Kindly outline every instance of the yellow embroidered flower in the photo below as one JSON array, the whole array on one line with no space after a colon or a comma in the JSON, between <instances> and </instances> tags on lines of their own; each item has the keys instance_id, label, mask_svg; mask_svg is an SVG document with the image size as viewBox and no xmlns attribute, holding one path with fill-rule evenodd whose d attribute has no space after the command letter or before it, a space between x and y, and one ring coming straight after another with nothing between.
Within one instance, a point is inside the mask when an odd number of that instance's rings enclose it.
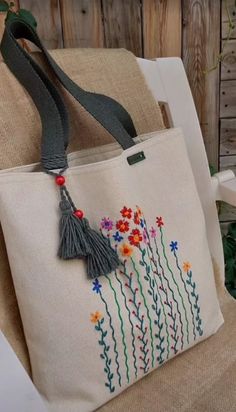
<instances>
[{"instance_id":1,"label":"yellow embroidered flower","mask_svg":"<svg viewBox=\"0 0 236 412\"><path fill-rule=\"evenodd\" d=\"M131 256L133 252L133 248L127 243L123 243L120 248L120 251L123 257L129 257Z\"/></svg>"},{"instance_id":2,"label":"yellow embroidered flower","mask_svg":"<svg viewBox=\"0 0 236 412\"><path fill-rule=\"evenodd\" d=\"M95 324L96 323L102 318L102 314L98 311L94 312L96 313L91 313L90 317L90 321Z\"/></svg>"},{"instance_id":3,"label":"yellow embroidered flower","mask_svg":"<svg viewBox=\"0 0 236 412\"><path fill-rule=\"evenodd\" d=\"M183 268L184 272L188 272L191 268L191 264L188 262L184 262L183 264Z\"/></svg>"}]
</instances>

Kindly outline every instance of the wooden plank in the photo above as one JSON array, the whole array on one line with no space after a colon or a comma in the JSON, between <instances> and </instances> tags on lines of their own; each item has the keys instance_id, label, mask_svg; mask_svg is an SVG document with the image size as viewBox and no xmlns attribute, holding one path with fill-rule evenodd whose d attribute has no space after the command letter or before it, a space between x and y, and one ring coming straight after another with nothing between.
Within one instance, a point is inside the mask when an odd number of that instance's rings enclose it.
<instances>
[{"instance_id":1,"label":"wooden plank","mask_svg":"<svg viewBox=\"0 0 236 412\"><path fill-rule=\"evenodd\" d=\"M140 0L102 0L103 13L105 37L105 47L112 48L118 48L123 47L133 52L137 56L143 56L142 43L141 16L141 4Z\"/></svg>"},{"instance_id":2,"label":"wooden plank","mask_svg":"<svg viewBox=\"0 0 236 412\"><path fill-rule=\"evenodd\" d=\"M226 203L222 202L221 201L220 212L219 217L221 222L225 222L234 221L236 220L236 208ZM221 156L220 159L220 170L224 170L231 169L236 175L236 156Z\"/></svg>"},{"instance_id":3,"label":"wooden plank","mask_svg":"<svg viewBox=\"0 0 236 412\"><path fill-rule=\"evenodd\" d=\"M220 155L236 155L236 118L231 118L233 119L221 119L220 124Z\"/></svg>"},{"instance_id":4,"label":"wooden plank","mask_svg":"<svg viewBox=\"0 0 236 412\"><path fill-rule=\"evenodd\" d=\"M182 26L182 13L181 0L143 0L143 35L144 57L149 58L153 58L163 56L181 56Z\"/></svg>"},{"instance_id":5,"label":"wooden plank","mask_svg":"<svg viewBox=\"0 0 236 412\"><path fill-rule=\"evenodd\" d=\"M236 79L236 40L229 40L229 41L225 43L223 55L224 56L221 65L221 80L227 80Z\"/></svg>"},{"instance_id":6,"label":"wooden plank","mask_svg":"<svg viewBox=\"0 0 236 412\"><path fill-rule=\"evenodd\" d=\"M236 38L236 5L235 0L222 0L222 38L225 39L229 37L230 38ZM234 28L229 30L229 25L230 19L234 25ZM228 13L227 11L228 8Z\"/></svg>"},{"instance_id":7,"label":"wooden plank","mask_svg":"<svg viewBox=\"0 0 236 412\"><path fill-rule=\"evenodd\" d=\"M104 47L104 37L102 19L101 0L60 0L63 32L64 47Z\"/></svg>"},{"instance_id":8,"label":"wooden plank","mask_svg":"<svg viewBox=\"0 0 236 412\"><path fill-rule=\"evenodd\" d=\"M62 37L61 22L60 13L59 0L42 1L28 0L20 0L20 7L29 10L33 14L36 19L38 24L37 29L40 37L44 44L48 49L52 49L59 48L63 47ZM35 50L35 47L30 46L31 50Z\"/></svg>"},{"instance_id":9,"label":"wooden plank","mask_svg":"<svg viewBox=\"0 0 236 412\"><path fill-rule=\"evenodd\" d=\"M195 103L203 134L209 161L211 165L218 167L219 119L219 67L217 66L214 70L210 70L215 64L220 51L220 0L183 0L183 59ZM203 72L208 69L207 75Z\"/></svg>"},{"instance_id":10,"label":"wooden plank","mask_svg":"<svg viewBox=\"0 0 236 412\"><path fill-rule=\"evenodd\" d=\"M227 118L232 118L236 117L236 80L230 80L228 81L223 81L221 82L220 93L220 117Z\"/></svg>"}]
</instances>

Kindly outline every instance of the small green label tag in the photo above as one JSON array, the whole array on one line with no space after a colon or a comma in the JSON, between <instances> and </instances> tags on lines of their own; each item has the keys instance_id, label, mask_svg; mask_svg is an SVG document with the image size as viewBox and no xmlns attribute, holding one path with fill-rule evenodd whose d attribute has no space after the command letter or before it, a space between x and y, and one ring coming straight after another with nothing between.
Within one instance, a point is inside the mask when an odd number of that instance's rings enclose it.
<instances>
[{"instance_id":1,"label":"small green label tag","mask_svg":"<svg viewBox=\"0 0 236 412\"><path fill-rule=\"evenodd\" d=\"M128 157L127 156L127 160L130 166L131 165L132 165L141 161L145 159L145 156L143 151L136 153L135 154Z\"/></svg>"}]
</instances>

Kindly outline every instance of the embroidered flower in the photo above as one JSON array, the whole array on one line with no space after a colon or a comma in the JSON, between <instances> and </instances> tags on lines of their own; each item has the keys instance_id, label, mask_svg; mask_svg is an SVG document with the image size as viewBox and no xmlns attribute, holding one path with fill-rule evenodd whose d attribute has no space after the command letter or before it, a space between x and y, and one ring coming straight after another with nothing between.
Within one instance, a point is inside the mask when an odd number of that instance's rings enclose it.
<instances>
[{"instance_id":1,"label":"embroidered flower","mask_svg":"<svg viewBox=\"0 0 236 412\"><path fill-rule=\"evenodd\" d=\"M139 245L143 238L141 234L139 229L133 229L130 236L128 238L130 242L130 244L135 246L139 246Z\"/></svg>"},{"instance_id":2,"label":"embroidered flower","mask_svg":"<svg viewBox=\"0 0 236 412\"><path fill-rule=\"evenodd\" d=\"M120 232L124 233L129 231L129 222L124 220L119 220L118 222L117 220L116 227Z\"/></svg>"},{"instance_id":3,"label":"embroidered flower","mask_svg":"<svg viewBox=\"0 0 236 412\"><path fill-rule=\"evenodd\" d=\"M104 217L101 221L101 225L102 229L104 229L108 231L112 230L114 224L113 223L110 219L111 218L106 218Z\"/></svg>"},{"instance_id":4,"label":"embroidered flower","mask_svg":"<svg viewBox=\"0 0 236 412\"><path fill-rule=\"evenodd\" d=\"M97 278L96 278L94 282L93 280L93 289L91 289L97 293L99 293L101 288L102 288L102 286L99 282Z\"/></svg>"},{"instance_id":5,"label":"embroidered flower","mask_svg":"<svg viewBox=\"0 0 236 412\"><path fill-rule=\"evenodd\" d=\"M131 256L133 252L133 248L127 243L123 243L120 248L120 251L123 257L129 257Z\"/></svg>"},{"instance_id":6,"label":"embroidered flower","mask_svg":"<svg viewBox=\"0 0 236 412\"><path fill-rule=\"evenodd\" d=\"M141 217L143 213L142 212L141 208L137 206L136 205L137 213L140 217Z\"/></svg>"},{"instance_id":7,"label":"embroidered flower","mask_svg":"<svg viewBox=\"0 0 236 412\"><path fill-rule=\"evenodd\" d=\"M138 225L140 224L140 216L137 211L136 213L135 211L134 216L134 223Z\"/></svg>"},{"instance_id":8,"label":"embroidered flower","mask_svg":"<svg viewBox=\"0 0 236 412\"><path fill-rule=\"evenodd\" d=\"M157 232L153 226L152 226L150 230L150 232L151 238L155 238L157 234Z\"/></svg>"},{"instance_id":9,"label":"embroidered flower","mask_svg":"<svg viewBox=\"0 0 236 412\"><path fill-rule=\"evenodd\" d=\"M121 242L119 241L123 240L123 238L118 231L113 235L114 240L118 242Z\"/></svg>"},{"instance_id":10,"label":"embroidered flower","mask_svg":"<svg viewBox=\"0 0 236 412\"><path fill-rule=\"evenodd\" d=\"M184 272L188 272L191 268L191 265L188 261L183 263L183 268Z\"/></svg>"},{"instance_id":11,"label":"embroidered flower","mask_svg":"<svg viewBox=\"0 0 236 412\"><path fill-rule=\"evenodd\" d=\"M148 244L149 242L148 234L146 228L145 228L143 232L143 240L145 244Z\"/></svg>"},{"instance_id":12,"label":"embroidered flower","mask_svg":"<svg viewBox=\"0 0 236 412\"><path fill-rule=\"evenodd\" d=\"M160 227L164 225L163 218L161 217L157 217L156 220L157 226Z\"/></svg>"},{"instance_id":13,"label":"embroidered flower","mask_svg":"<svg viewBox=\"0 0 236 412\"><path fill-rule=\"evenodd\" d=\"M102 318L102 314L98 311L94 312L96 313L91 313L90 317L90 321L95 324L99 322L98 321Z\"/></svg>"},{"instance_id":14,"label":"embroidered flower","mask_svg":"<svg viewBox=\"0 0 236 412\"><path fill-rule=\"evenodd\" d=\"M178 250L178 245L177 241L171 241L170 245L171 251L172 252L174 252Z\"/></svg>"},{"instance_id":15,"label":"embroidered flower","mask_svg":"<svg viewBox=\"0 0 236 412\"><path fill-rule=\"evenodd\" d=\"M129 219L132 217L132 210L131 208L127 208L125 205L122 210L120 212L123 217Z\"/></svg>"}]
</instances>

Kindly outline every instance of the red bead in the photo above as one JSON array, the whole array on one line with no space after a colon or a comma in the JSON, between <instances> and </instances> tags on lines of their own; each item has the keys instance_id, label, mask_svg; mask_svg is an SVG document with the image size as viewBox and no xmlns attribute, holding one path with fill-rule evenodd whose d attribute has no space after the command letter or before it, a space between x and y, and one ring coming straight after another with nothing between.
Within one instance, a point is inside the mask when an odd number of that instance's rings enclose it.
<instances>
[{"instance_id":1,"label":"red bead","mask_svg":"<svg viewBox=\"0 0 236 412\"><path fill-rule=\"evenodd\" d=\"M65 177L61 175L57 175L59 176L56 176L55 180L57 185L61 186L64 185L65 181Z\"/></svg>"},{"instance_id":2,"label":"red bead","mask_svg":"<svg viewBox=\"0 0 236 412\"><path fill-rule=\"evenodd\" d=\"M80 219L82 219L84 215L83 211L79 209L75 211L74 214L74 215Z\"/></svg>"}]
</instances>

